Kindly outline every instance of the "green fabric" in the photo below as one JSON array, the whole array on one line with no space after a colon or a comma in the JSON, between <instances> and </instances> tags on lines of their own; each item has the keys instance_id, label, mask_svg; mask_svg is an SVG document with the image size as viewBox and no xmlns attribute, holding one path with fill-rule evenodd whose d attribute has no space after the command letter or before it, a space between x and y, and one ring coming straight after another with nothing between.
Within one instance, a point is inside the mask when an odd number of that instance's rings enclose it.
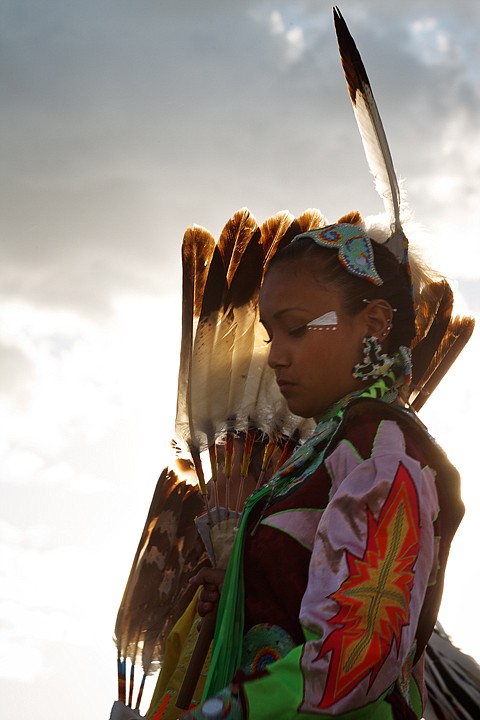
<instances>
[{"instance_id":1,"label":"green fabric","mask_svg":"<svg viewBox=\"0 0 480 720\"><path fill-rule=\"evenodd\" d=\"M409 702L412 709L418 717L416 718L421 718L423 713L423 702L421 693L417 683L414 677L412 676L409 688Z\"/></svg>"},{"instance_id":2,"label":"green fabric","mask_svg":"<svg viewBox=\"0 0 480 720\"><path fill-rule=\"evenodd\" d=\"M269 666L267 675L257 680L252 680L242 685L248 709L247 717L260 720L264 718L273 718L277 719L298 716L296 711L302 701L303 693L303 678L300 668L300 664L303 646L297 646L283 658Z\"/></svg>"},{"instance_id":3,"label":"green fabric","mask_svg":"<svg viewBox=\"0 0 480 720\"><path fill-rule=\"evenodd\" d=\"M300 668L300 664L303 647L298 646L282 659L272 664L268 669L268 674L258 679L247 682L242 685L247 707L247 716L249 720L306 720L332 718L332 714L300 712L299 708L303 698L303 676ZM391 706L385 699L386 692L376 701L362 708L334 716L341 720L394 720Z\"/></svg>"},{"instance_id":4,"label":"green fabric","mask_svg":"<svg viewBox=\"0 0 480 720\"><path fill-rule=\"evenodd\" d=\"M237 535L234 543L227 570L220 599L210 668L205 685L202 701L207 699L229 684L235 672L239 667L242 654L242 646L244 631L244 602L243 561L244 540L249 514L256 503L270 492L270 488L265 486L247 500Z\"/></svg>"}]
</instances>

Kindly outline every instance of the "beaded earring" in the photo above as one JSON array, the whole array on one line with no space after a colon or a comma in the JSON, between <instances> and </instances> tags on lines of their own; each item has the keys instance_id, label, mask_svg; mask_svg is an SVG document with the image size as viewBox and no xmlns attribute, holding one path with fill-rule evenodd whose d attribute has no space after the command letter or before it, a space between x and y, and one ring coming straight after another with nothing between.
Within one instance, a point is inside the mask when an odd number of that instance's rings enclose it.
<instances>
[{"instance_id":1,"label":"beaded earring","mask_svg":"<svg viewBox=\"0 0 480 720\"><path fill-rule=\"evenodd\" d=\"M388 372L395 362L394 358L383 352L379 340L374 336L365 336L363 342L362 362L356 364L353 369L352 376L356 379L364 381L371 379L377 379L383 376ZM388 333L390 326L384 334Z\"/></svg>"}]
</instances>

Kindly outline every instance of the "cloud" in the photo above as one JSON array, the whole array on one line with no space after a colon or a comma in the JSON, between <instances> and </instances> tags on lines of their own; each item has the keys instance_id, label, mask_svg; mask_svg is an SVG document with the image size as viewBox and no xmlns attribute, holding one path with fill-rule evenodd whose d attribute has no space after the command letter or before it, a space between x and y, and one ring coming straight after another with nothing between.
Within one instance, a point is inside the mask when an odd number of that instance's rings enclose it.
<instances>
[{"instance_id":1,"label":"cloud","mask_svg":"<svg viewBox=\"0 0 480 720\"><path fill-rule=\"evenodd\" d=\"M422 61L428 65L441 65L456 64L459 60L459 56L455 45L452 36L442 29L437 19L433 17L425 17L413 21L410 26L413 45L413 50Z\"/></svg>"},{"instance_id":2,"label":"cloud","mask_svg":"<svg viewBox=\"0 0 480 720\"><path fill-rule=\"evenodd\" d=\"M287 27L285 24L281 14L278 10L273 10L269 19L269 25L271 34L282 38L286 45L286 57L289 62L294 62L301 58L305 50L305 41L303 29L298 25Z\"/></svg>"},{"instance_id":3,"label":"cloud","mask_svg":"<svg viewBox=\"0 0 480 720\"><path fill-rule=\"evenodd\" d=\"M25 366L34 370L31 377L24 373L21 399L6 388L0 407L3 428L0 459L3 482L58 482L62 475L65 483L78 485L83 493L89 488L101 489L105 483L93 467L72 473L70 460L58 461L59 455L76 446L80 437L86 448L95 446L132 413L139 403L146 403L151 389L151 377L156 373L159 384L166 373L175 379L179 354L178 302L167 297L161 300L139 299L135 302L117 300L113 320L99 326L68 310L49 310L24 304L0 305L0 340L12 348L11 353L25 358ZM164 396L169 408L174 409L176 387L174 382ZM160 349L171 344L172 350L168 357L159 360ZM159 417L157 422L167 428L171 415L170 411L163 420Z\"/></svg>"},{"instance_id":4,"label":"cloud","mask_svg":"<svg viewBox=\"0 0 480 720\"><path fill-rule=\"evenodd\" d=\"M10 345L0 343L0 397L9 397L17 403L22 404L27 403L31 390L31 386L34 380L35 370L34 366L25 354L17 347Z\"/></svg>"},{"instance_id":5,"label":"cloud","mask_svg":"<svg viewBox=\"0 0 480 720\"><path fill-rule=\"evenodd\" d=\"M75 653L75 646L87 646L100 636L112 621L108 614L112 612L111 605L112 600L111 593L103 591L103 600L97 594L108 572L94 557L100 551L76 546L72 544L61 547L52 547L53 531L42 526L23 532L4 523L0 528L0 546L1 552L0 577L3 588L0 606L0 633L2 650L0 656L0 678L18 678L24 682L30 682L41 675L49 674L46 658L49 651L49 643L55 642L73 646L71 651Z\"/></svg>"},{"instance_id":6,"label":"cloud","mask_svg":"<svg viewBox=\"0 0 480 720\"><path fill-rule=\"evenodd\" d=\"M67 307L92 319L110 317L116 294L179 292L181 236L190 221L205 225L215 233L237 208L247 204L260 221L286 206L296 213L315 205L333 218L351 207L360 207L366 215L382 207L368 183L368 173L348 103L337 53L330 8L319 9L318 3L254 2L244 7L205 2L199 7L183 2L143 3L131 7L108 0L59 7L57 2L23 0L5 11L4 42L6 88L0 114L4 140L3 229L1 295L8 299L26 299L46 307ZM430 225L441 184L437 176L456 175L454 200L462 217L478 202L478 171L471 148L477 147L478 103L474 96L476 55L463 56L462 47L478 53L460 21L476 10L462 2L452 15L447 2L435 5L435 15L407 1L400 12L379 3L351 7L345 14L370 71L400 175L406 177L418 220Z\"/></svg>"}]
</instances>

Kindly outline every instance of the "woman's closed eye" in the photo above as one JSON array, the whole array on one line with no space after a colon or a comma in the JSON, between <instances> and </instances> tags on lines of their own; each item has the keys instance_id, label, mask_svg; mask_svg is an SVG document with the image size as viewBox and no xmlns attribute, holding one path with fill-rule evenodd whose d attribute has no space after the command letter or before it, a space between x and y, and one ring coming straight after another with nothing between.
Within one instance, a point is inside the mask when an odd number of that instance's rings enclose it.
<instances>
[{"instance_id":1,"label":"woman's closed eye","mask_svg":"<svg viewBox=\"0 0 480 720\"><path fill-rule=\"evenodd\" d=\"M290 329L288 328L285 329L286 334L292 337L300 337L304 335L307 331L309 329L307 324L303 323L302 325L296 326ZM267 332L263 342L267 345L272 343L273 337Z\"/></svg>"},{"instance_id":2,"label":"woman's closed eye","mask_svg":"<svg viewBox=\"0 0 480 720\"><path fill-rule=\"evenodd\" d=\"M308 329L308 325L307 324L303 324L299 326L297 326L288 330L288 335L292 336L293 337L300 337L304 335Z\"/></svg>"}]
</instances>

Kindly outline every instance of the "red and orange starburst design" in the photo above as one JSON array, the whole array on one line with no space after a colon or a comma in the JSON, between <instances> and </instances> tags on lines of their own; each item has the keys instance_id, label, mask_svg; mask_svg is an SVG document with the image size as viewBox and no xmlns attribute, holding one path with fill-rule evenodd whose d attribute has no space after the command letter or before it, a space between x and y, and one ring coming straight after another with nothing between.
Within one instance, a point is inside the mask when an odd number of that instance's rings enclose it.
<instances>
[{"instance_id":1,"label":"red and orange starburst design","mask_svg":"<svg viewBox=\"0 0 480 720\"><path fill-rule=\"evenodd\" d=\"M409 604L419 546L420 530L418 499L413 480L405 467L400 464L388 496L377 521L367 508L368 526L367 544L363 557L359 558L347 551L346 556L349 572L348 577L331 597L339 604L339 610L330 622L338 627L325 639L317 659L331 653L328 674L322 699L318 707L326 708L332 706L351 691L360 681L369 676L369 688L373 682L395 642L398 653L400 645L402 628L409 623Z\"/></svg>"}]
</instances>

